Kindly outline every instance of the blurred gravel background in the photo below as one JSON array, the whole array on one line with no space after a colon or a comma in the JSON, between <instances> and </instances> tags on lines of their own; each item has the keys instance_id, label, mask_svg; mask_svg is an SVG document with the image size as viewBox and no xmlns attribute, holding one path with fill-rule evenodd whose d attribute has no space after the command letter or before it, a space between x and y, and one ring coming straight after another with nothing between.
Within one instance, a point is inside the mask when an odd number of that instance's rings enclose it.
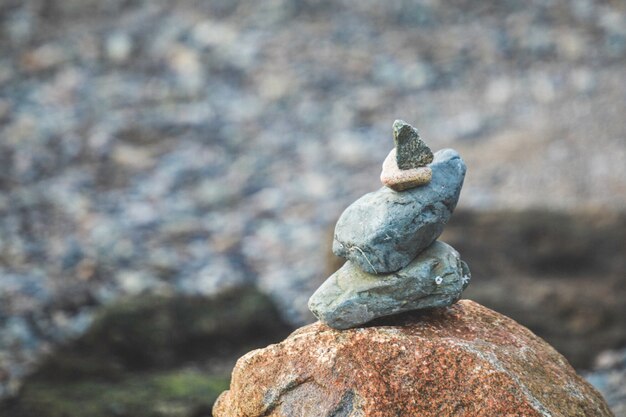
<instances>
[{"instance_id":1,"label":"blurred gravel background","mask_svg":"<svg viewBox=\"0 0 626 417\"><path fill-rule=\"evenodd\" d=\"M125 296L149 293L206 295L247 283L271 295L292 325L310 320L305 301L325 276L330 229L343 209L356 198L379 187L380 164L393 145L390 126L397 117L416 125L433 150L451 146L462 152L469 169L459 208L483 211L496 209L601 210L620 212L626 208L626 3L620 1L558 0L505 1L305 0L240 1L88 0L0 0L0 397L13 391L40 356L66 340L86 332L97 308Z\"/></svg>"}]
</instances>

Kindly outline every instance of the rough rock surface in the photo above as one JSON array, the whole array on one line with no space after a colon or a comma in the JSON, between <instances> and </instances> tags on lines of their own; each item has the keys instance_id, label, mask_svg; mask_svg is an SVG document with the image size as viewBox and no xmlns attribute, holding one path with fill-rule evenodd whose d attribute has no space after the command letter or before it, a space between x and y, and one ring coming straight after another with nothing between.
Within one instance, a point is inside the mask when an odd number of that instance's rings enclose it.
<instances>
[{"instance_id":1,"label":"rough rock surface","mask_svg":"<svg viewBox=\"0 0 626 417\"><path fill-rule=\"evenodd\" d=\"M439 416L490 416L591 416L600 417L612 415L599 393L580 377L561 355L527 329L508 318L468 300L463 300L448 308L401 315L381 321L378 326L341 331L334 330L318 322L298 330L283 342L253 351L240 358L234 370L230 390L220 396L213 409L215 417L305 416Z\"/></svg>"},{"instance_id":2,"label":"rough rock surface","mask_svg":"<svg viewBox=\"0 0 626 417\"><path fill-rule=\"evenodd\" d=\"M437 151L433 161L429 166L432 170L432 180L426 185L399 193L385 187L365 195L356 201L343 212L336 225L332 251L337 255L352 261L367 273L382 274L397 271L410 263L416 255L431 244L441 234L457 203L462 186L466 170L465 164L457 152L451 149Z\"/></svg>"},{"instance_id":3,"label":"rough rock surface","mask_svg":"<svg viewBox=\"0 0 626 417\"><path fill-rule=\"evenodd\" d=\"M432 170L428 167L420 167L411 169L403 170L398 167L396 159L396 150L394 147L383 162L382 171L380 177L382 184L396 191L402 191L426 184L431 180L432 174Z\"/></svg>"},{"instance_id":4,"label":"rough rock surface","mask_svg":"<svg viewBox=\"0 0 626 417\"><path fill-rule=\"evenodd\" d=\"M346 329L366 323L376 318L383 317L402 312L420 309L449 306L459 300L462 292L469 285L470 275L469 269L456 250L443 242L436 241L418 256L406 267L394 273L386 275L373 275L362 271L351 262L346 262L342 268L328 278L312 296L308 304L311 311L324 323L336 329Z\"/></svg>"},{"instance_id":5,"label":"rough rock surface","mask_svg":"<svg viewBox=\"0 0 626 417\"><path fill-rule=\"evenodd\" d=\"M422 141L417 130L409 124L401 120L396 120L393 125L393 133L395 146L397 151L396 156L396 161L399 168L403 170L407 170L425 166L433 161L433 154L429 147Z\"/></svg>"}]
</instances>

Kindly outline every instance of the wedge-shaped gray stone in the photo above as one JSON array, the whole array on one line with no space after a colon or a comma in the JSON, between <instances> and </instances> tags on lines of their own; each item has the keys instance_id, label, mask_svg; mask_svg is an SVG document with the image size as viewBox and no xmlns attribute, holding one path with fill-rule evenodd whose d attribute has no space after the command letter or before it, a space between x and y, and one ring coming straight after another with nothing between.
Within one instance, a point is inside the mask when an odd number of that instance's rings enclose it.
<instances>
[{"instance_id":1,"label":"wedge-shaped gray stone","mask_svg":"<svg viewBox=\"0 0 626 417\"><path fill-rule=\"evenodd\" d=\"M366 272L377 274L382 274L396 271L408 265L416 255L430 245L441 234L457 203L466 171L466 166L457 152L451 149L445 149L435 153L433 162L429 166L432 171L432 178L428 184L405 191L398 192L386 187L365 195L356 201L343 212L336 225L333 246L334 253L353 262Z\"/></svg>"},{"instance_id":2,"label":"wedge-shaped gray stone","mask_svg":"<svg viewBox=\"0 0 626 417\"><path fill-rule=\"evenodd\" d=\"M396 160L398 168L402 170L407 170L427 166L433 159L433 154L429 147L422 141L417 130L409 124L401 120L396 120L393 125L393 133L396 150Z\"/></svg>"},{"instance_id":3,"label":"wedge-shaped gray stone","mask_svg":"<svg viewBox=\"0 0 626 417\"><path fill-rule=\"evenodd\" d=\"M350 261L326 280L311 297L308 304L309 308L317 318L331 327L338 329L345 329L358 326L377 318L412 310L448 306L458 301L463 290L469 285L470 273L466 263L461 260L457 251L445 243L436 241L406 267L395 273L384 275L373 275L362 271Z\"/></svg>"}]
</instances>

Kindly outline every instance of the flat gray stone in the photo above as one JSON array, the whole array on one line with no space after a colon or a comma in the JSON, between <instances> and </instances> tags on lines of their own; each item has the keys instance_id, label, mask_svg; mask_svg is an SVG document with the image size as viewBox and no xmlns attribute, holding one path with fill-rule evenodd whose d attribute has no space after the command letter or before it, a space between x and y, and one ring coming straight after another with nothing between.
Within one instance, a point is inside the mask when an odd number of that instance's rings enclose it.
<instances>
[{"instance_id":1,"label":"flat gray stone","mask_svg":"<svg viewBox=\"0 0 626 417\"><path fill-rule=\"evenodd\" d=\"M331 327L338 329L345 329L358 326L377 318L412 310L449 306L459 300L462 292L469 284L471 277L467 264L461 260L457 251L445 243L436 241L416 258L406 267L395 273L384 275L373 275L362 271L350 261L327 279L311 297L308 304L309 308L317 318Z\"/></svg>"},{"instance_id":2,"label":"flat gray stone","mask_svg":"<svg viewBox=\"0 0 626 417\"><path fill-rule=\"evenodd\" d=\"M465 164L457 152L451 149L446 149L436 152L433 162L429 166L433 172L430 183L406 191L398 192L386 187L365 195L356 201L343 212L336 225L333 246L334 253L353 262L365 271L374 274L382 274L397 271L410 263L416 255L430 245L441 234L457 203L462 186L466 170Z\"/></svg>"},{"instance_id":3,"label":"flat gray stone","mask_svg":"<svg viewBox=\"0 0 626 417\"><path fill-rule=\"evenodd\" d=\"M407 170L422 167L432 162L433 158L433 154L429 147L422 141L417 130L409 124L401 120L396 120L393 125L393 133L396 150L396 158L397 166L402 170Z\"/></svg>"}]
</instances>

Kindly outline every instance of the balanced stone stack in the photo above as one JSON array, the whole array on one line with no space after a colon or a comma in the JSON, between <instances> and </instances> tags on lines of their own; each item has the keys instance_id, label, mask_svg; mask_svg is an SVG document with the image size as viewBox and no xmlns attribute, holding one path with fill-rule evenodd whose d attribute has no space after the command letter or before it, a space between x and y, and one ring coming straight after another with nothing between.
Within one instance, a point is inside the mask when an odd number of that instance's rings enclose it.
<instances>
[{"instance_id":1,"label":"balanced stone stack","mask_svg":"<svg viewBox=\"0 0 626 417\"><path fill-rule=\"evenodd\" d=\"M413 310L450 306L459 300L462 292L469 285L470 275L468 266L451 246L436 240L441 234L457 203L467 168L457 152L451 149L440 150L434 154L421 139L416 129L402 120L393 123L394 147L384 161L381 179L384 187L360 198L344 211L336 226L332 252L348 260L345 265L327 279L309 300L309 309L323 322L336 329L345 329L359 326L374 319Z\"/></svg>"},{"instance_id":2,"label":"balanced stone stack","mask_svg":"<svg viewBox=\"0 0 626 417\"><path fill-rule=\"evenodd\" d=\"M298 329L282 342L250 352L239 359L233 371L230 389L220 395L213 408L214 417L420 416L424 417L511 416L543 417L587 416L608 417L612 415L599 393L583 380L555 350L521 325L468 299L457 302L470 280L468 267L451 246L437 241L457 202L465 174L465 164L454 150L442 150L433 155L414 129L398 120L394 125L395 148L386 159L381 177L385 187L361 198L345 210L335 227L334 252L348 259L344 266L329 278L310 299L309 307L321 321ZM376 318L394 315L372 325L354 329ZM420 309L429 311L399 315L395 313Z\"/></svg>"}]
</instances>

